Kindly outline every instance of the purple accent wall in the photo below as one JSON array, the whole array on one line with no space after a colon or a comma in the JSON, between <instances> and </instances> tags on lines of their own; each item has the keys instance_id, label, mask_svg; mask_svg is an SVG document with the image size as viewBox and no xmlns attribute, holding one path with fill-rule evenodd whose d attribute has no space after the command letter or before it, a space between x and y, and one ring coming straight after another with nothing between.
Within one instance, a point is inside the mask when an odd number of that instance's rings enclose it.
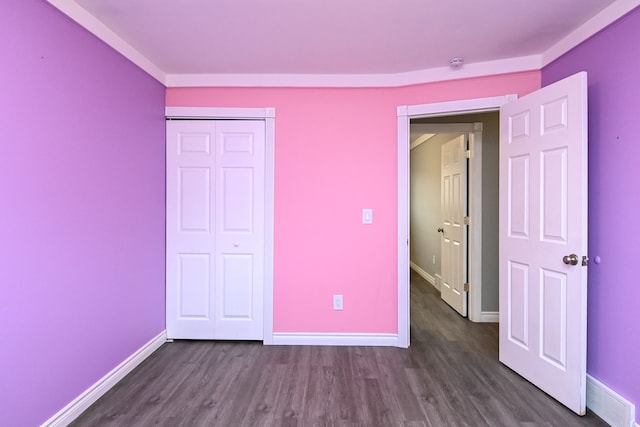
<instances>
[{"instance_id":1,"label":"purple accent wall","mask_svg":"<svg viewBox=\"0 0 640 427\"><path fill-rule=\"evenodd\" d=\"M601 258L600 264L591 263L589 269L588 314L588 373L640 407L640 318L638 312L640 300L640 281L637 269L640 237L640 192L636 186L640 180L640 144L638 139L640 132L640 8L638 8L544 68L542 72L542 85L548 85L578 71L588 71L589 121L589 254L592 260L597 256ZM635 420L640 421L639 410Z\"/></svg>"},{"instance_id":2,"label":"purple accent wall","mask_svg":"<svg viewBox=\"0 0 640 427\"><path fill-rule=\"evenodd\" d=\"M164 329L164 87L43 0L7 0L0 15L0 83L0 345L0 424L15 427L40 425Z\"/></svg>"}]
</instances>

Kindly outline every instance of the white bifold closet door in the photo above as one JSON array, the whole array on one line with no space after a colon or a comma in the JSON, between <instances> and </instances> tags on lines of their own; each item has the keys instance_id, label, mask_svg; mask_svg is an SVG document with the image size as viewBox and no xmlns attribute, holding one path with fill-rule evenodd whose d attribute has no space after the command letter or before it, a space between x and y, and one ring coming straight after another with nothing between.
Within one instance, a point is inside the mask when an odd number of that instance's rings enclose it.
<instances>
[{"instance_id":1,"label":"white bifold closet door","mask_svg":"<svg viewBox=\"0 0 640 427\"><path fill-rule=\"evenodd\" d=\"M167 122L166 243L166 307L167 337L171 339L216 339L263 340L263 334L265 130L264 121L226 120L171 120Z\"/></svg>"}]
</instances>

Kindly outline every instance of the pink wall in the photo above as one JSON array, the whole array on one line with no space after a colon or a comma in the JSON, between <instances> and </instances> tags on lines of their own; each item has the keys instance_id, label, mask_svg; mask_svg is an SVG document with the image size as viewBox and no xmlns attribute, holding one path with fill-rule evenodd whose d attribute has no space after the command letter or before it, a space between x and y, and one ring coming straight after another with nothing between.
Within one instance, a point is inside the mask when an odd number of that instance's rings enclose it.
<instances>
[{"instance_id":1,"label":"pink wall","mask_svg":"<svg viewBox=\"0 0 640 427\"><path fill-rule=\"evenodd\" d=\"M419 104L502 95L512 93L523 95L540 87L540 72L521 73L395 88L330 89L312 88L168 88L166 96L166 106L235 107L276 107L275 202L274 331L279 332L304 332L397 333L397 106ZM361 225L362 208L373 208L374 225ZM332 311L332 294L344 294L344 311Z\"/></svg>"}]
</instances>

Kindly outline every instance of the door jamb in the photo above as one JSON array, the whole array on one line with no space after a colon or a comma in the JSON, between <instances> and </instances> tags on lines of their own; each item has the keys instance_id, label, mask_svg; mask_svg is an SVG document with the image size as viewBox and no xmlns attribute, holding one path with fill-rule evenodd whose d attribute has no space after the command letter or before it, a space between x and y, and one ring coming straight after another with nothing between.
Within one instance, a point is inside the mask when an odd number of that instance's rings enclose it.
<instances>
[{"instance_id":1,"label":"door jamb","mask_svg":"<svg viewBox=\"0 0 640 427\"><path fill-rule=\"evenodd\" d=\"M408 348L410 343L409 264L409 150L410 120L414 118L479 113L498 110L503 105L517 98L515 94L501 96L470 99L438 103L414 105L397 106L398 144L398 332L397 347Z\"/></svg>"},{"instance_id":2,"label":"door jamb","mask_svg":"<svg viewBox=\"0 0 640 427\"><path fill-rule=\"evenodd\" d=\"M226 108L194 107L165 107L165 116L169 118L192 119L228 119L265 120L265 184L264 193L265 199L264 210L264 263L263 298L263 345L273 344L273 320L274 234L274 190L275 126L276 108Z\"/></svg>"}]
</instances>

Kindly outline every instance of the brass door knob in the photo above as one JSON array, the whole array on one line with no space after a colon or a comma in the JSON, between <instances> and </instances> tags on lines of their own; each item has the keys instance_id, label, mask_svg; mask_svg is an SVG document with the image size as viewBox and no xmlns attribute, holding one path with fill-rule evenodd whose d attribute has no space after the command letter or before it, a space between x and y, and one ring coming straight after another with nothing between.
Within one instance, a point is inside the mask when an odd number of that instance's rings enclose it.
<instances>
[{"instance_id":1,"label":"brass door knob","mask_svg":"<svg viewBox=\"0 0 640 427\"><path fill-rule=\"evenodd\" d=\"M575 254L571 254L563 257L563 262L568 265L577 265L579 261L578 256Z\"/></svg>"}]
</instances>

